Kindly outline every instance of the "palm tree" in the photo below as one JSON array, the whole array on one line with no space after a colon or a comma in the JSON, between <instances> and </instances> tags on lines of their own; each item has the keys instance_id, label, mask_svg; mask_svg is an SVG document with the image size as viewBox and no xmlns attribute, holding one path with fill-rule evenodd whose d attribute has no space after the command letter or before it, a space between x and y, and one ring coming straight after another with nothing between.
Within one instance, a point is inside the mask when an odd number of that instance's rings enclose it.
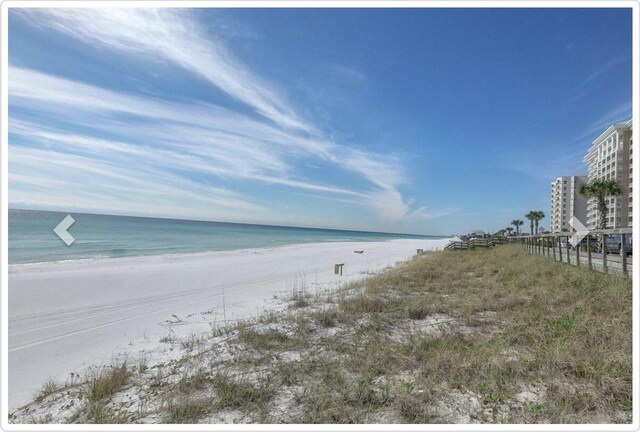
<instances>
[{"instance_id":1,"label":"palm tree","mask_svg":"<svg viewBox=\"0 0 640 432\"><path fill-rule=\"evenodd\" d=\"M539 210L534 212L535 216L534 220L535 224L535 231L537 235L539 232L539 230L538 225L540 220L544 219L545 215L545 214L543 211Z\"/></svg>"},{"instance_id":2,"label":"palm tree","mask_svg":"<svg viewBox=\"0 0 640 432\"><path fill-rule=\"evenodd\" d=\"M608 210L606 199L610 196L617 196L622 194L622 187L615 180L611 179L609 180L595 180L588 184L584 184L580 187L579 192L580 194L589 199L595 199L597 203L599 216L597 227L599 229L606 229Z\"/></svg>"},{"instance_id":3,"label":"palm tree","mask_svg":"<svg viewBox=\"0 0 640 432\"><path fill-rule=\"evenodd\" d=\"M520 234L519 227L523 225L524 222L522 220L516 219L512 221L511 224L515 226L516 230L516 235L518 235Z\"/></svg>"},{"instance_id":4,"label":"palm tree","mask_svg":"<svg viewBox=\"0 0 640 432\"><path fill-rule=\"evenodd\" d=\"M513 228L511 227L506 227L505 229L508 233L508 235L511 235L513 231Z\"/></svg>"},{"instance_id":5,"label":"palm tree","mask_svg":"<svg viewBox=\"0 0 640 432\"><path fill-rule=\"evenodd\" d=\"M530 211L530 212L525 215L525 216L530 222L530 230L532 236L534 233L534 221L536 217L536 212L534 211Z\"/></svg>"}]
</instances>

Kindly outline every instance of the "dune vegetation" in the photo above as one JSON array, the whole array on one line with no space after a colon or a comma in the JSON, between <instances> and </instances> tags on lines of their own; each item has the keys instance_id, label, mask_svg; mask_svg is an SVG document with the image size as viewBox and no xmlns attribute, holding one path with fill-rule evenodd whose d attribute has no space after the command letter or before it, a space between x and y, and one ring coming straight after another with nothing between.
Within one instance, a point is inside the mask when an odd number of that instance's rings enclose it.
<instances>
[{"instance_id":1,"label":"dune vegetation","mask_svg":"<svg viewBox=\"0 0 640 432\"><path fill-rule=\"evenodd\" d=\"M70 383L46 382L36 400L11 414L12 422L141 423L516 423L630 423L632 410L632 279L578 268L533 255L518 246L504 245L493 249L426 253L382 273L351 284L338 291L312 295L301 289L292 294L287 309L181 340L164 340L181 352L179 358L155 365L135 360L96 370Z\"/></svg>"}]
</instances>

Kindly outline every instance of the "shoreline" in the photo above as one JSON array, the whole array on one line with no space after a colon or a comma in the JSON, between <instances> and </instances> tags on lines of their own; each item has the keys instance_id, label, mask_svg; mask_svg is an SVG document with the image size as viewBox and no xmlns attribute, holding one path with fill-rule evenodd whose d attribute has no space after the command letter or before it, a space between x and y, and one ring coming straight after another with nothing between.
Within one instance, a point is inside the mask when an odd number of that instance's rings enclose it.
<instances>
[{"instance_id":1,"label":"shoreline","mask_svg":"<svg viewBox=\"0 0 640 432\"><path fill-rule=\"evenodd\" d=\"M442 249L450 240L393 239L379 242L328 242L287 245L270 248L217 251L189 254L174 254L89 260L76 260L9 266L9 402L12 409L29 400L48 378L64 379L70 372L81 373L87 365L100 364L111 357L127 352L130 356L145 355L151 360L175 356L158 341L168 336L181 338L208 331L222 324L253 317L282 307L282 298L301 292L318 293L335 290L346 283L366 277L414 256L417 249L431 250ZM340 262L346 263L343 277L333 274L333 265ZM365 250L364 254L356 254L353 250Z\"/></svg>"},{"instance_id":2,"label":"shoreline","mask_svg":"<svg viewBox=\"0 0 640 432\"><path fill-rule=\"evenodd\" d=\"M336 244L340 245L350 243L379 243L401 241L430 241L455 240L456 237L424 236L429 238L393 238L382 240L337 240L315 241L299 243L293 243L270 246L261 246L253 248L228 249L220 250L212 250L192 252L178 252L151 254L123 256L102 256L44 261L17 263L8 263L8 268L9 272L15 271L23 268L51 265L58 265L66 263L85 263L90 264L100 262L104 260L125 260L147 262L155 258L159 260L166 258L195 257L205 256L209 255L213 256L234 253L258 253L265 251L291 247L315 245L318 244Z\"/></svg>"}]
</instances>

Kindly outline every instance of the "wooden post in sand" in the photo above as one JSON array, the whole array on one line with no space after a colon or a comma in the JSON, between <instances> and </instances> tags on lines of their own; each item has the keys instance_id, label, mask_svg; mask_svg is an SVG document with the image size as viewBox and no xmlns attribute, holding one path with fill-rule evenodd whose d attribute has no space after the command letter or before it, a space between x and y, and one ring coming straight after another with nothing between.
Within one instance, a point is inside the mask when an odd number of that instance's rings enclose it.
<instances>
[{"instance_id":1,"label":"wooden post in sand","mask_svg":"<svg viewBox=\"0 0 640 432\"><path fill-rule=\"evenodd\" d=\"M561 241L562 237L558 237L558 243L559 257L559 261L562 262L563 262L562 247L562 243Z\"/></svg>"},{"instance_id":2,"label":"wooden post in sand","mask_svg":"<svg viewBox=\"0 0 640 432\"><path fill-rule=\"evenodd\" d=\"M628 274L627 263L627 255L625 247L626 238L626 234L622 233L621 236L621 247L620 251L622 260L622 268L623 274L627 275Z\"/></svg>"},{"instance_id":3,"label":"wooden post in sand","mask_svg":"<svg viewBox=\"0 0 640 432\"><path fill-rule=\"evenodd\" d=\"M606 236L606 234L602 234L601 237L601 248L602 256L603 268L603 272L606 273L608 272L607 257Z\"/></svg>"},{"instance_id":4,"label":"wooden post in sand","mask_svg":"<svg viewBox=\"0 0 640 432\"><path fill-rule=\"evenodd\" d=\"M547 256L550 256L551 254L551 245L550 247L552 241L552 237L546 239Z\"/></svg>"},{"instance_id":5,"label":"wooden post in sand","mask_svg":"<svg viewBox=\"0 0 640 432\"><path fill-rule=\"evenodd\" d=\"M338 275L342 276L344 263L339 263L341 264L335 264L334 268L334 272L337 276Z\"/></svg>"},{"instance_id":6,"label":"wooden post in sand","mask_svg":"<svg viewBox=\"0 0 640 432\"><path fill-rule=\"evenodd\" d=\"M593 269L592 260L591 241L591 236L589 235L587 235L587 248L588 264L588 268L592 270Z\"/></svg>"},{"instance_id":7,"label":"wooden post in sand","mask_svg":"<svg viewBox=\"0 0 640 432\"><path fill-rule=\"evenodd\" d=\"M422 249L417 249L417 255L419 255L423 253L425 251Z\"/></svg>"}]
</instances>

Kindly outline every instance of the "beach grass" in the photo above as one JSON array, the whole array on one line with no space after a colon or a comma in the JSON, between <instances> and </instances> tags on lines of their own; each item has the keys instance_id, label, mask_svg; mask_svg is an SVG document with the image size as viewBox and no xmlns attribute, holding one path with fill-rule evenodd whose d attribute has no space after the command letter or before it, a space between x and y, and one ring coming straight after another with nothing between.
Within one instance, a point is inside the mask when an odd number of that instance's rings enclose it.
<instances>
[{"instance_id":1,"label":"beach grass","mask_svg":"<svg viewBox=\"0 0 640 432\"><path fill-rule=\"evenodd\" d=\"M36 401L40 401L57 392L62 388L62 385L52 378L48 378L43 384L40 390L35 398Z\"/></svg>"},{"instance_id":2,"label":"beach grass","mask_svg":"<svg viewBox=\"0 0 640 432\"><path fill-rule=\"evenodd\" d=\"M630 278L590 271L531 255L517 246L503 245L493 249L426 253L385 272L351 284L334 293L291 299L293 306L261 318L237 324L210 336L174 342L185 354L177 361L145 367L157 371L144 373L113 367L107 375L87 379L90 398L99 409L126 411L129 422L206 423L249 422L274 423L631 423L632 387L632 294ZM127 382L135 391L128 396L149 401L143 413L110 401ZM47 395L15 415L45 417L48 402L55 396ZM86 410L73 417L71 408L68 418L58 412L53 421L91 422L93 417ZM198 340L198 351L194 350L193 340Z\"/></svg>"}]
</instances>

